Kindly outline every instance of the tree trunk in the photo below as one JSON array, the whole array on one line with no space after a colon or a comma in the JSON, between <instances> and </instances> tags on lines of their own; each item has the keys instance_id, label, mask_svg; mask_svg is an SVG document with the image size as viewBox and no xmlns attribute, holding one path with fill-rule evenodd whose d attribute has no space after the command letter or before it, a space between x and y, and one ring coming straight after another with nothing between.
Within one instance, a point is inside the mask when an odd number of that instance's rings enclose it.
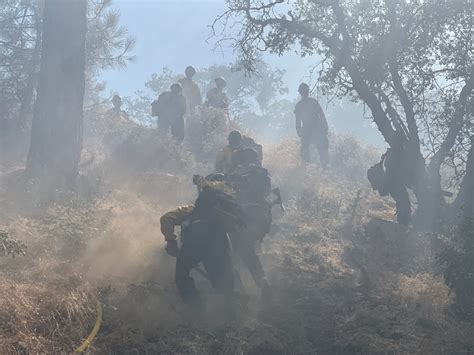
<instances>
[{"instance_id":1,"label":"tree trunk","mask_svg":"<svg viewBox=\"0 0 474 355\"><path fill-rule=\"evenodd\" d=\"M462 219L474 220L474 135L471 139L471 146L468 155L466 167L466 173L463 179L459 193L454 204L456 210L460 212Z\"/></svg>"},{"instance_id":2,"label":"tree trunk","mask_svg":"<svg viewBox=\"0 0 474 355\"><path fill-rule=\"evenodd\" d=\"M466 82L460 93L454 114L449 124L449 129L447 135L436 153L435 153L427 167L427 181L421 181L421 187L429 193L422 196L420 206L422 219L425 223L435 227L442 222L440 218L442 214L441 208L443 203L445 202L442 196L441 178L440 169L445 159L454 145L457 137L469 119L469 99L471 96L471 92L474 86L474 65L471 69L471 73L469 78ZM427 191L426 187L431 187ZM456 202L454 207L456 208Z\"/></svg>"},{"instance_id":3,"label":"tree trunk","mask_svg":"<svg viewBox=\"0 0 474 355\"><path fill-rule=\"evenodd\" d=\"M35 185L48 194L47 198L53 198L56 191L69 187L74 184L78 173L78 164L81 156L82 140L83 103L85 84L85 43L87 27L86 22L86 0L46 0L43 15L42 46L40 70L37 99L35 105L32 126L31 141L26 168L27 176L34 181Z\"/></svg>"},{"instance_id":4,"label":"tree trunk","mask_svg":"<svg viewBox=\"0 0 474 355\"><path fill-rule=\"evenodd\" d=\"M18 128L23 130L27 127L28 117L31 113L33 97L34 91L37 85L38 79L38 64L40 59L41 49L41 39L42 35L41 30L41 21L39 16L35 16L36 40L35 45L31 59L28 64L27 73L27 77L26 86L21 96L21 104L19 112Z\"/></svg>"}]
</instances>

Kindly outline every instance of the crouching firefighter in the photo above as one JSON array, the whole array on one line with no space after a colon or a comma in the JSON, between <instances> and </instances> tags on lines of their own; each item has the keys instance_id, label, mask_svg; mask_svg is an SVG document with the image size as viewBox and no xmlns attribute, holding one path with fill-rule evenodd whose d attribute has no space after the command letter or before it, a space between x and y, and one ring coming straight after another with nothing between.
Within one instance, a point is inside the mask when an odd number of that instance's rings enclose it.
<instances>
[{"instance_id":1,"label":"crouching firefighter","mask_svg":"<svg viewBox=\"0 0 474 355\"><path fill-rule=\"evenodd\" d=\"M233 306L239 301L234 292L234 281L230 242L228 234L243 225L243 214L233 195L223 183L217 182L209 182L199 176L194 176L193 181L198 187L199 195L194 205L183 206L173 211L167 213L161 217L161 229L167 243L166 250L169 254L176 257L175 281L181 299L186 303L202 309L204 304L195 286L194 281L190 274L192 269L198 267L199 263L203 264L206 276L215 290L225 295L228 302ZM175 227L181 225L181 248L178 247L177 237L174 232Z\"/></svg>"}]
</instances>

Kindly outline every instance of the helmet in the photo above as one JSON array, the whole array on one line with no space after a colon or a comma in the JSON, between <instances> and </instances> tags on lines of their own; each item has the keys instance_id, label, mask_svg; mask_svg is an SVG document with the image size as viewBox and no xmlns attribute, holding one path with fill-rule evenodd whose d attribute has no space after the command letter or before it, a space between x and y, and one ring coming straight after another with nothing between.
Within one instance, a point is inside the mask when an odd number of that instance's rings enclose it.
<instances>
[{"instance_id":1,"label":"helmet","mask_svg":"<svg viewBox=\"0 0 474 355\"><path fill-rule=\"evenodd\" d=\"M191 77L195 75L196 73L196 71L194 67L192 66L187 66L185 70L185 73L186 77Z\"/></svg>"},{"instance_id":2,"label":"helmet","mask_svg":"<svg viewBox=\"0 0 474 355\"><path fill-rule=\"evenodd\" d=\"M112 103L116 106L120 106L122 101L121 97L118 95L114 95L112 99Z\"/></svg>"},{"instance_id":3,"label":"helmet","mask_svg":"<svg viewBox=\"0 0 474 355\"><path fill-rule=\"evenodd\" d=\"M234 130L230 132L228 136L228 141L230 146L233 147L237 148L239 146L242 139L242 136L240 132L236 130Z\"/></svg>"},{"instance_id":4,"label":"helmet","mask_svg":"<svg viewBox=\"0 0 474 355\"><path fill-rule=\"evenodd\" d=\"M225 182L226 180L226 176L224 174L220 173L212 173L214 174L210 174L204 178L206 179L204 180L210 181L214 181Z\"/></svg>"},{"instance_id":5,"label":"helmet","mask_svg":"<svg viewBox=\"0 0 474 355\"><path fill-rule=\"evenodd\" d=\"M301 83L298 88L298 92L301 94L308 94L310 90L309 85L305 83Z\"/></svg>"},{"instance_id":6,"label":"helmet","mask_svg":"<svg viewBox=\"0 0 474 355\"><path fill-rule=\"evenodd\" d=\"M226 86L226 82L224 78L220 77L217 77L215 80L216 86L218 87L222 87L222 88Z\"/></svg>"},{"instance_id":7,"label":"helmet","mask_svg":"<svg viewBox=\"0 0 474 355\"><path fill-rule=\"evenodd\" d=\"M171 92L176 93L181 93L182 91L182 87L179 83L175 83L173 84L172 84L170 88Z\"/></svg>"}]
</instances>

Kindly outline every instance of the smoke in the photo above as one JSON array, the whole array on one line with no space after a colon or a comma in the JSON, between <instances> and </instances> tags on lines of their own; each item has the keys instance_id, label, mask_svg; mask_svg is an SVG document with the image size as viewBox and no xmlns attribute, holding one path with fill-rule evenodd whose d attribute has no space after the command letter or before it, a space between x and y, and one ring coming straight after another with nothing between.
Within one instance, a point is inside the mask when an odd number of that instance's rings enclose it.
<instances>
[{"instance_id":1,"label":"smoke","mask_svg":"<svg viewBox=\"0 0 474 355\"><path fill-rule=\"evenodd\" d=\"M92 280L105 280L116 279L128 282L139 282L145 280L145 275L151 265L160 257L159 251L163 246L163 237L161 236L159 219L163 209L154 208L133 194L122 191L117 191L109 198L104 207L110 209L112 216L104 231L91 240L86 249L82 264L88 265L87 275Z\"/></svg>"}]
</instances>

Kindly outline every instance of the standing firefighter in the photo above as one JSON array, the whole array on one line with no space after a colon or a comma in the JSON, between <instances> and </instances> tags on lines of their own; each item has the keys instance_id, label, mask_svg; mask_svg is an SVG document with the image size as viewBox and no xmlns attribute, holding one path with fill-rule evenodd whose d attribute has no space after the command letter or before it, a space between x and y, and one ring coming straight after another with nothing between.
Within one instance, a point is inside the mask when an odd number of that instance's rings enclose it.
<instances>
[{"instance_id":1,"label":"standing firefighter","mask_svg":"<svg viewBox=\"0 0 474 355\"><path fill-rule=\"evenodd\" d=\"M267 170L261 167L258 155L254 150L248 148L236 151L233 155L233 160L236 167L228 178L230 185L235 189L238 201L243 211L245 224L243 228L235 231L230 235L235 252L241 259L250 272L257 286L261 288L264 293L268 290L268 286L260 260L256 252L257 244L261 243L264 237L268 234L272 220L271 208L272 204L267 200L271 194L271 181L270 176Z\"/></svg>"},{"instance_id":2,"label":"standing firefighter","mask_svg":"<svg viewBox=\"0 0 474 355\"><path fill-rule=\"evenodd\" d=\"M162 93L152 104L152 116L158 116L158 128L161 133L166 134L170 131L173 137L180 142L184 140L184 116L186 112L186 100L182 92L182 86L176 83L171 85L170 90Z\"/></svg>"},{"instance_id":3,"label":"standing firefighter","mask_svg":"<svg viewBox=\"0 0 474 355\"><path fill-rule=\"evenodd\" d=\"M118 95L114 95L112 99L113 108L112 108L107 111L107 114L114 119L116 119L120 121L129 121L129 117L127 113L123 110L121 108L122 104L122 100L120 96Z\"/></svg>"},{"instance_id":4,"label":"standing firefighter","mask_svg":"<svg viewBox=\"0 0 474 355\"><path fill-rule=\"evenodd\" d=\"M200 90L197 84L193 80L193 78L196 73L195 67L189 66L185 68L185 78L179 80L183 90L183 95L185 96L187 104L187 111L188 115L193 115L195 112L197 107L202 104L202 99Z\"/></svg>"},{"instance_id":5,"label":"standing firefighter","mask_svg":"<svg viewBox=\"0 0 474 355\"><path fill-rule=\"evenodd\" d=\"M297 103L294 111L296 119L296 128L298 136L301 138L301 145L300 152L301 158L304 163L310 163L310 144L315 143L319 153L322 166L326 169L328 162L328 125L323 111L319 103L316 99L309 97L309 87L305 82L299 85L298 91L301 96L301 100Z\"/></svg>"},{"instance_id":6,"label":"standing firefighter","mask_svg":"<svg viewBox=\"0 0 474 355\"><path fill-rule=\"evenodd\" d=\"M209 90L207 94L205 104L207 107L211 107L219 109L228 110L229 104L227 96L223 91L227 84L224 78L218 76L215 80L216 87Z\"/></svg>"},{"instance_id":7,"label":"standing firefighter","mask_svg":"<svg viewBox=\"0 0 474 355\"><path fill-rule=\"evenodd\" d=\"M177 288L183 302L201 308L203 304L190 273L192 269L196 267L202 262L213 288L225 295L227 300L234 306L235 301L233 268L231 257L231 248L228 233L240 227L243 222L242 212L235 199L223 183L213 182L206 182L201 176L195 176L194 180L200 191L199 195L194 205L183 206L173 211L167 213L161 217L161 229L167 243L166 249L169 254L177 257L176 264L175 279ZM181 237L182 245L179 250L174 229L176 225L181 225Z\"/></svg>"},{"instance_id":8,"label":"standing firefighter","mask_svg":"<svg viewBox=\"0 0 474 355\"><path fill-rule=\"evenodd\" d=\"M218 155L216 160L215 167L216 172L228 174L233 170L234 166L232 159L233 153L239 150L247 148L251 149L257 152L259 162L261 163L263 159L263 150L261 145L256 143L253 139L247 136L243 135L238 131L234 129L228 136L228 145L224 147Z\"/></svg>"}]
</instances>

